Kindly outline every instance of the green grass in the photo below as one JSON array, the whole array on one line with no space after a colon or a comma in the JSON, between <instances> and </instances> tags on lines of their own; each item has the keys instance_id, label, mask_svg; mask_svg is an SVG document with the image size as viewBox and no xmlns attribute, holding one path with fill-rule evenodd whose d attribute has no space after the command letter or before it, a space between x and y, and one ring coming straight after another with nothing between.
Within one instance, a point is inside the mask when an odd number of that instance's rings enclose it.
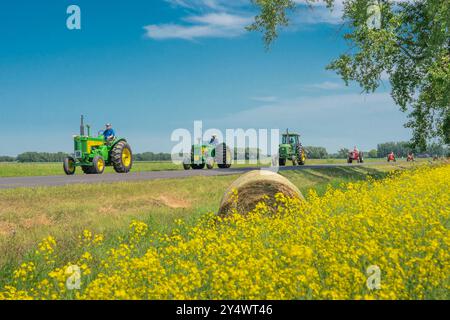
<instances>
[{"instance_id":1,"label":"green grass","mask_svg":"<svg viewBox=\"0 0 450 320\"><path fill-rule=\"evenodd\" d=\"M0 162L0 177L14 177L37 176L45 176L64 175L62 163L12 163ZM173 170L183 170L182 165L175 164L169 161L165 162L135 162L133 166L132 172L158 171ZM324 164L337 164L347 162L343 159L332 159L318 160L311 159L307 160L307 165ZM234 164L233 168L241 167L268 166L268 164ZM366 159L366 163L385 161L382 159ZM113 167L107 167L104 173L114 173ZM83 174L81 168L77 168L77 174ZM290 165L289 161L286 165Z\"/></svg>"},{"instance_id":2,"label":"green grass","mask_svg":"<svg viewBox=\"0 0 450 320\"><path fill-rule=\"evenodd\" d=\"M63 175L64 173L62 166L62 163L17 163L0 163L0 177L12 177L35 176L44 176ZM183 166L174 164L171 162L135 162L133 168L133 172L153 171L174 170L181 170ZM112 167L107 167L104 173L113 173L114 171ZM77 168L77 174L83 174L81 168Z\"/></svg>"},{"instance_id":3,"label":"green grass","mask_svg":"<svg viewBox=\"0 0 450 320\"><path fill-rule=\"evenodd\" d=\"M205 213L217 211L224 192L229 185L238 176L219 176L215 177L190 177L190 178L104 184L72 185L57 187L27 188L0 190L0 264L0 279L9 278L13 269L35 249L38 242L50 234L57 239L60 250L59 255L62 260L68 261L78 253L76 247L77 237L85 229L104 234L106 239L115 239L127 233L129 223L134 219L146 222L152 230L167 233L174 227L174 220L179 219L194 224L197 219ZM324 193L328 185L338 187L342 183L364 179L369 175L378 178L384 177L388 171L393 169L390 165L366 167L347 167L312 169L297 171L285 171L281 173L292 181L307 196L309 189L314 189L320 194ZM0 280L0 286L4 281Z\"/></svg>"}]
</instances>

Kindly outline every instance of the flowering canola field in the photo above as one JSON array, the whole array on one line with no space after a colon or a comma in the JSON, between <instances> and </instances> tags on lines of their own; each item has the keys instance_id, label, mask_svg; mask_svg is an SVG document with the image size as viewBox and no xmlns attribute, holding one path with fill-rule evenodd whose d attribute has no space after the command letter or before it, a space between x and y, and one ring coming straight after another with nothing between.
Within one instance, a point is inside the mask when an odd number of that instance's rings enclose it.
<instances>
[{"instance_id":1,"label":"flowering canola field","mask_svg":"<svg viewBox=\"0 0 450 320\"><path fill-rule=\"evenodd\" d=\"M223 219L208 214L193 226L179 221L177 229L168 235L151 232L146 224L136 221L130 224L129 235L111 245L99 234L95 235L87 230L79 238L80 254L78 258L64 264L58 263L58 244L51 236L40 243L33 258L18 267L9 283L0 290L0 299L449 299L450 256L449 252L450 164L395 173L383 180L351 183L340 189L329 189L322 198L312 191L307 197L307 203L277 195L277 205L275 214L263 202L247 215L234 214Z\"/></svg>"}]
</instances>

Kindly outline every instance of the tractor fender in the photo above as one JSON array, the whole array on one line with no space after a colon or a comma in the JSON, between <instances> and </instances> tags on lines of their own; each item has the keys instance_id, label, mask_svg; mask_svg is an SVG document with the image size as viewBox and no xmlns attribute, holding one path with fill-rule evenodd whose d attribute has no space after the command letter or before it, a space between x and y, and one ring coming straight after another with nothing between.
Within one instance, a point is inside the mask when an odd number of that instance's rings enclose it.
<instances>
[{"instance_id":1,"label":"tractor fender","mask_svg":"<svg viewBox=\"0 0 450 320\"><path fill-rule=\"evenodd\" d=\"M122 142L122 141L127 143L127 140L123 138L119 139L113 142L115 143L111 144L111 147L113 147L120 142Z\"/></svg>"}]
</instances>

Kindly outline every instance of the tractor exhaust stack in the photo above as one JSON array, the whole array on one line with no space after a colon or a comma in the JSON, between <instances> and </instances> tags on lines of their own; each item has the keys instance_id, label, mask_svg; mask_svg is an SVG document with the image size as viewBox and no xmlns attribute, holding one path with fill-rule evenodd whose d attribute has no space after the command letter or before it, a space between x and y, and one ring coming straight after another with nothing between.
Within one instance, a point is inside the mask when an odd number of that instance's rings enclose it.
<instances>
[{"instance_id":1,"label":"tractor exhaust stack","mask_svg":"<svg viewBox=\"0 0 450 320\"><path fill-rule=\"evenodd\" d=\"M84 116L82 114L81 116L80 131L80 136L84 136L85 134L84 120Z\"/></svg>"}]
</instances>

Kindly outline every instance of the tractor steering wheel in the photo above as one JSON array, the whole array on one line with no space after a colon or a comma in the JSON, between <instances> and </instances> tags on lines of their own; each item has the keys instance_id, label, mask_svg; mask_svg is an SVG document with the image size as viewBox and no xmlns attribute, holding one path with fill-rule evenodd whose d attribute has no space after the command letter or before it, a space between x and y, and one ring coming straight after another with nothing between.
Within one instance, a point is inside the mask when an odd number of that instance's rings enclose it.
<instances>
[{"instance_id":1,"label":"tractor steering wheel","mask_svg":"<svg viewBox=\"0 0 450 320\"><path fill-rule=\"evenodd\" d=\"M104 134L104 130L99 130L98 133L99 136Z\"/></svg>"}]
</instances>

